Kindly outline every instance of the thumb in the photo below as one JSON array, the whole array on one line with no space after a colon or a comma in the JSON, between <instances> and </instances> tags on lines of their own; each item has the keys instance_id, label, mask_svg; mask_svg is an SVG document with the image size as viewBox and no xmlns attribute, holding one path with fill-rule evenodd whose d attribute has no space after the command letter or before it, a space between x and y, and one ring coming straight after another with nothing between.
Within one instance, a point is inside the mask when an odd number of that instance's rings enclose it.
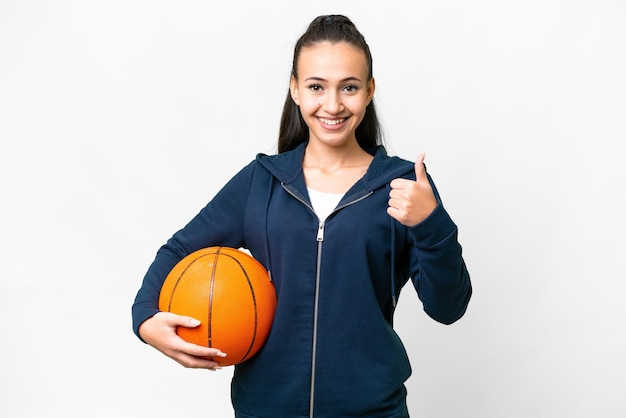
<instances>
[{"instance_id":1,"label":"thumb","mask_svg":"<svg viewBox=\"0 0 626 418\"><path fill-rule=\"evenodd\" d=\"M415 165L416 181L418 181L422 178L426 178L424 162L425 156L425 152L421 152L423 153L419 154L416 160Z\"/></svg>"},{"instance_id":2,"label":"thumb","mask_svg":"<svg viewBox=\"0 0 626 418\"><path fill-rule=\"evenodd\" d=\"M187 316L180 316L178 325L181 326L189 328L194 328L200 325L201 321L195 318Z\"/></svg>"}]
</instances>

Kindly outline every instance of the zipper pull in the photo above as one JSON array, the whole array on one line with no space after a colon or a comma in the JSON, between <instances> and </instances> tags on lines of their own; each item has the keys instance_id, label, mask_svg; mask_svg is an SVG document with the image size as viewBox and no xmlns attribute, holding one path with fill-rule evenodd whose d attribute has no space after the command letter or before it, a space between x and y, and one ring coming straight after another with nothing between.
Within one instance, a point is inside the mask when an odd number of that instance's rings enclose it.
<instances>
[{"instance_id":1,"label":"zipper pull","mask_svg":"<svg viewBox=\"0 0 626 418\"><path fill-rule=\"evenodd\" d=\"M324 237L324 228L325 224L323 221L319 223L319 224L317 236L317 241L319 242L323 241Z\"/></svg>"}]
</instances>

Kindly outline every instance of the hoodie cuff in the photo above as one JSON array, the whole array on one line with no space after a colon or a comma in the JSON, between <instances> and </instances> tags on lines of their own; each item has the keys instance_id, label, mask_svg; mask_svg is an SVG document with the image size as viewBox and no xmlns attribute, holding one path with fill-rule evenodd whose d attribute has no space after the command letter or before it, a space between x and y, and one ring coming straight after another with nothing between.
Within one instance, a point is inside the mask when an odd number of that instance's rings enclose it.
<instances>
[{"instance_id":1,"label":"hoodie cuff","mask_svg":"<svg viewBox=\"0 0 626 418\"><path fill-rule=\"evenodd\" d=\"M133 330L135 334L141 341L145 343L145 342L139 333L139 327L147 320L160 311L158 309L150 308L143 308L133 307L132 315L133 325Z\"/></svg>"},{"instance_id":2,"label":"hoodie cuff","mask_svg":"<svg viewBox=\"0 0 626 418\"><path fill-rule=\"evenodd\" d=\"M439 204L428 217L418 224L410 228L409 229L416 241L416 246L420 248L428 248L434 246L456 231L457 227L441 204Z\"/></svg>"}]
</instances>

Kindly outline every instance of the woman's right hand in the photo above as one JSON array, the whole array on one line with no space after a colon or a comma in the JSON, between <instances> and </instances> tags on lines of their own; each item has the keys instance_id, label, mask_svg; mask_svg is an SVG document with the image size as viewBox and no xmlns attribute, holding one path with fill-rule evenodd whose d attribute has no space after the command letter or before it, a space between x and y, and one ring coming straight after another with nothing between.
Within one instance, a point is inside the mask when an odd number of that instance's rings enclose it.
<instances>
[{"instance_id":1,"label":"woman's right hand","mask_svg":"<svg viewBox=\"0 0 626 418\"><path fill-rule=\"evenodd\" d=\"M227 353L224 353L218 349L205 347L188 342L182 339L175 331L178 326L193 328L200 325L200 321L191 317L178 315L168 312L160 312L143 322L139 328L139 334L144 341L159 351L185 367L190 368L205 368L211 370L215 370L222 369L217 362L206 359L206 357L225 357Z\"/></svg>"}]
</instances>

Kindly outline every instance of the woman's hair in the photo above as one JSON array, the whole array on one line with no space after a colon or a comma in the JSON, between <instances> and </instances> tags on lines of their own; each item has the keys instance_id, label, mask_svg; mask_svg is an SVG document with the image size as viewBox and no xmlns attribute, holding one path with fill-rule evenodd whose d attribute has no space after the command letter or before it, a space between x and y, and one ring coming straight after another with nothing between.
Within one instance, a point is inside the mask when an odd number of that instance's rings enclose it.
<instances>
[{"instance_id":1,"label":"woman's hair","mask_svg":"<svg viewBox=\"0 0 626 418\"><path fill-rule=\"evenodd\" d=\"M297 67L298 61L302 49L327 41L334 43L345 42L362 50L366 57L368 66L368 81L373 78L372 58L369 47L364 38L350 19L341 15L324 15L316 18L311 22L306 31L298 40L295 46L291 72L291 76L298 80ZM278 143L278 152L282 153L293 149L309 139L309 129L302 116L299 108L293 100L289 90L284 105L281 119ZM381 130L373 98L368 105L363 119L356 130L356 139L362 149L366 150L382 143Z\"/></svg>"}]
</instances>

